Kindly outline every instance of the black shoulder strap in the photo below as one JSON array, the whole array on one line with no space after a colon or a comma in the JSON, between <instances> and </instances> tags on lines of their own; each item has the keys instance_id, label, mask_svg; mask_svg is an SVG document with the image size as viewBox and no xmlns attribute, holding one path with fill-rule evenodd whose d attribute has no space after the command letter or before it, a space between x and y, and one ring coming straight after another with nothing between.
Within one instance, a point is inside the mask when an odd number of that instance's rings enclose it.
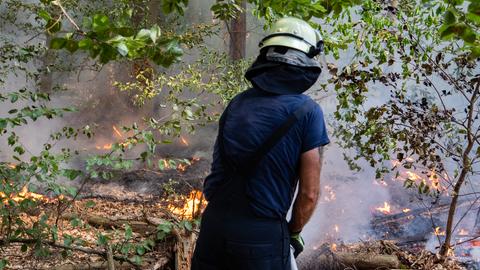
<instances>
[{"instance_id":1,"label":"black shoulder strap","mask_svg":"<svg viewBox=\"0 0 480 270\"><path fill-rule=\"evenodd\" d=\"M219 131L217 141L219 147L221 159L227 176L226 181L215 193L213 197L215 201L222 201L229 198L230 194L233 192L241 192L244 188L246 182L244 177L250 177L255 173L260 162L265 155L284 137L297 121L301 120L308 112L312 110L315 103L311 100L307 100L285 120L286 121L275 130L260 147L251 158L242 163L240 167L235 166L231 161L226 154L224 144L224 128L226 120L228 116L228 112L232 102L228 105L219 121Z\"/></svg>"},{"instance_id":2,"label":"black shoulder strap","mask_svg":"<svg viewBox=\"0 0 480 270\"><path fill-rule=\"evenodd\" d=\"M285 122L274 131L260 147L255 153L252 158L248 163L246 168L250 168L255 169L250 173L254 173L256 168L265 155L274 147L278 144L281 139L285 136L294 125L298 121L302 119L307 113L311 111L315 103L311 100L307 100L296 110L289 116Z\"/></svg>"}]
</instances>

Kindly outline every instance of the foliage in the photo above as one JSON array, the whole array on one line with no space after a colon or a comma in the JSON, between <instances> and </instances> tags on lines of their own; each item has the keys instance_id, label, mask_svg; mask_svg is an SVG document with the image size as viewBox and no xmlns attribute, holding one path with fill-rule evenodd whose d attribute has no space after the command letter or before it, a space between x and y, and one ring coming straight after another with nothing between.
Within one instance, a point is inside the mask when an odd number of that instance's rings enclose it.
<instances>
[{"instance_id":1,"label":"foliage","mask_svg":"<svg viewBox=\"0 0 480 270\"><path fill-rule=\"evenodd\" d=\"M158 25L154 25L148 29L140 29L137 32L131 22L133 11L128 9L117 21L111 21L107 15L100 13L95 14L91 16L84 16L81 27L73 20L62 5L60 0L50 2L60 9L57 16L53 16L45 10L41 10L38 14L45 22L46 33L55 34L62 30L62 21L65 20L71 23L75 31L64 33L60 36L56 36L50 40L50 49L65 49L72 53L81 50L88 52L91 58L95 59L98 57L99 62L104 64L110 61L125 58L132 60L134 59L147 58L151 60L155 63L167 67L179 60L183 53L175 36L164 34Z\"/></svg>"},{"instance_id":2,"label":"foliage","mask_svg":"<svg viewBox=\"0 0 480 270\"><path fill-rule=\"evenodd\" d=\"M112 4L99 1L97 6L75 1L44 1L40 3L27 3L15 0L0 1L1 8L8 7L9 13L1 13L0 26L3 34L0 38L0 101L2 112L0 119L0 139L2 144L10 148L1 148L0 173L0 185L1 245L19 242L25 243L21 251L32 250L35 255L48 257L50 245L60 245L67 249L85 246L85 239L63 233L51 220L57 220L76 199L80 191L73 187L68 181L94 177L108 178L110 174L106 169L130 169L135 161L144 162L160 170L166 169L163 162L152 165L152 157L159 145L168 143L186 129L193 131L196 126L216 119L217 115L207 109L213 108L215 104L204 104L201 95L218 96L217 101L219 105L239 88L233 88L240 77L233 78L246 66L233 65L223 56L213 53L200 60L205 64L216 63L218 68L208 70L211 77L211 83L198 79L204 70L199 62L173 77L152 67L139 72L137 79L149 72L162 79L165 89L153 88L154 92L144 96L142 103L148 102L157 95L166 95L165 105L172 109L167 117L160 119L149 117L139 125L134 123L123 130L129 136L125 141L114 144L110 153L90 157L86 162L87 171L72 168L72 159L79 154L78 150L59 146L70 145L80 137L94 138L94 129L87 123L81 127L66 126L56 131L43 143L39 137L35 149L28 149L25 142L28 138L19 129L33 130L38 123L61 118L66 114L75 113L75 108L54 106L57 102L51 100L58 91L70 91L61 86L54 85L42 91L43 78L53 70L63 72L79 72L66 63L72 62L72 56L60 53L60 49L75 53L82 51L101 64L116 60L148 59L155 63L167 67L180 60L181 53L180 44L189 49L203 42L204 36L212 33L213 26L207 25L194 26L186 31L166 27L161 29L156 25L146 27L144 18L148 10L137 3L146 1L116 1ZM157 235L151 239L140 242L132 237L127 225L122 231L125 242L119 244L112 240L119 235L119 231L97 236L97 247L110 248L126 260L139 263L142 256L151 249L153 241L161 240L174 229L191 230L198 225L196 221L178 220L159 227ZM35 222L25 222L24 215L41 209L43 201L28 193L38 190L56 198L57 211L48 211L40 215ZM123 155L135 146L146 147L136 160L128 160ZM167 163L171 168L180 164L189 164L189 160L168 158ZM222 93L219 88L221 80L229 80L232 92ZM86 231L89 226L74 218L71 225ZM200 98L191 100L184 95L191 91ZM47 31L48 48L40 37ZM35 19L27 22L21 20L19 14ZM18 36L26 36L27 42L18 42ZM1 259L0 269L6 266L7 260ZM142 90L135 100L140 102L142 94L147 92ZM132 91L133 83L122 90ZM15 75L17 84L9 84ZM84 21L80 27L76 20ZM136 83L136 91L142 86ZM189 80L194 76L196 81ZM160 141L158 134L163 136Z\"/></svg>"},{"instance_id":3,"label":"foliage","mask_svg":"<svg viewBox=\"0 0 480 270\"><path fill-rule=\"evenodd\" d=\"M450 248L450 238L456 227L454 223L456 204L461 188L467 180L479 173L472 165L480 158L478 139L480 124L478 120L479 85L478 62L464 51L465 43L455 39L445 41L439 33L444 13L452 8L442 1L430 1L423 3L405 0L400 2L398 6L388 7L378 1L364 1L356 16L345 16L331 33L352 37L351 48L356 52L348 64L341 68L331 65L329 70L333 75L331 81L337 93L338 104L335 116L338 121L335 132L344 148L355 150L353 155L345 155L351 167L358 169L357 161L362 158L376 168L378 178L391 171L397 172L399 168L413 169L424 175L425 179L407 179L404 186L417 189L419 193L438 197L445 191L453 197L446 226L447 235L440 253L445 256ZM371 95L384 96L382 104L371 101ZM389 163L392 158L397 160L392 168Z\"/></svg>"},{"instance_id":4,"label":"foliage","mask_svg":"<svg viewBox=\"0 0 480 270\"><path fill-rule=\"evenodd\" d=\"M180 61L184 49L192 49L204 43L203 38L219 30L206 24L185 32L149 20L149 0L96 1L92 6L80 1L45 0L38 4L15 0L0 1L10 12L1 15L0 26L14 25L15 31L0 38L0 84L4 85L9 75L26 80L0 94L0 104L10 109L0 120L0 138L11 148L0 152L10 158L0 161L1 231L3 244L22 239L30 240L24 251L32 247L36 255L48 255L48 244L59 242L59 228L48 223L49 218L60 215L75 199L79 191L68 185L59 184L60 179L76 180L85 177L110 178L112 170L129 169L140 163L159 170L190 162L182 159L155 159L158 148L186 132L194 132L197 127L218 119L218 110L237 93L248 86L242 77L249 61L231 62L227 56L204 49L197 62L188 64ZM434 179L439 178L454 188L454 200L464 182L477 173L473 166L479 157L478 132L478 71L475 59L478 55L478 4L473 1L424 1L403 0L398 6L388 6L381 1L312 1L306 0L284 1L265 1L249 0L255 15L265 20L267 25L280 16L297 16L305 19L322 18L315 26L324 32L328 52L338 59L343 50L354 50L355 54L349 65L339 68L330 65L331 81L338 93L337 133L346 148L355 148L358 154L349 160L353 167L361 157L378 169L378 177L393 169L383 164L396 156L403 167L423 170ZM53 107L50 91L62 88L54 85L47 92L37 91L44 75L52 69L70 72L62 65L72 58L60 57L61 49L76 55L82 52L101 65L114 61L145 60L149 65L139 71L131 81L114 83L119 90L131 94L136 105L142 106L155 100L161 100L163 117L148 116L121 129L127 138L114 144L107 153L91 156L86 160L86 172L71 168L69 163L78 150L55 147L58 143L76 139L80 136L91 138L95 135L88 122L82 127L65 127L53 133L37 153L27 148L17 129L45 119L60 118L65 114L75 112L73 108ZM159 225L156 237L140 242L133 238L128 224L123 229L96 236L98 245L136 263L152 248L152 242L163 238L175 228L191 230L198 224L187 221L166 222ZM58 212L43 214L35 224L27 224L20 218L22 214L38 208L39 201L26 197L15 201L26 185L33 192L38 185L45 187L51 196L58 196ZM212 7L215 16L222 20L233 19L241 10L241 0L218 1ZM173 17L183 15L189 0L162 0L162 10ZM418 189L422 193L439 195L441 188L411 179L405 185ZM369 103L369 94L378 86L388 92L386 103L380 105ZM63 243L66 247L83 246L84 240L63 234ZM14 38L21 34L31 39L19 45ZM447 228L447 236L454 231L453 215ZM444 177L450 164L457 165L456 171ZM37 37L47 33L48 48ZM21 21L19 14L29 14L34 20ZM72 226L87 226L78 219L72 219ZM175 72L153 66L176 67ZM112 241L118 234L123 236L121 243ZM126 155L139 149L139 154L133 158ZM0 270L7 262L1 260ZM443 247L449 248L448 239ZM450 211L456 212L453 203Z\"/></svg>"},{"instance_id":5,"label":"foliage","mask_svg":"<svg viewBox=\"0 0 480 270\"><path fill-rule=\"evenodd\" d=\"M449 40L453 38L462 40L465 44L465 49L471 53L470 57L475 58L480 57L480 35L479 31L480 25L480 2L474 0L468 1L459 0L451 1L446 0L447 8L444 14L443 24L439 31L440 36L445 40Z\"/></svg>"},{"instance_id":6,"label":"foliage","mask_svg":"<svg viewBox=\"0 0 480 270\"><path fill-rule=\"evenodd\" d=\"M130 150L139 145L147 146L145 151L140 154L136 161L146 162L148 166L163 170L167 167L175 167L179 164L189 162L185 160L168 159L169 165L165 166L165 159L161 159L154 163L153 161L158 145L171 143L171 140L164 138L172 138L180 136L184 132L194 132L197 127L217 120L219 116L218 107L222 107L235 95L248 87L243 75L248 65L248 61L231 62L227 55L208 50L204 48L198 60L192 64L181 64L185 67L172 74L165 72L158 73L151 69L144 70L137 75L135 81L124 83L116 82L115 85L122 91L127 91L131 93L134 101L137 105L141 106L157 97L162 96L161 112L162 118L148 117L144 119L142 124L134 124L128 127L123 127L123 131L131 135L123 141L114 144L110 152L104 155L93 157L87 161L87 170L92 170L93 176L98 177L98 169L127 169L131 168L133 160L124 158ZM102 175L108 177L108 173Z\"/></svg>"},{"instance_id":7,"label":"foliage","mask_svg":"<svg viewBox=\"0 0 480 270\"><path fill-rule=\"evenodd\" d=\"M322 18L328 15L332 12L337 15L345 8L350 7L361 2L356 0L340 1L323 1L301 0L287 1L289 0L273 1L249 0L246 1L254 6L253 12L260 18L265 19L268 24L283 16L293 16L305 19L307 21L313 18ZM237 13L241 10L240 6L241 0L219 0L216 4L212 6L212 10L217 17L223 20L227 20L235 17Z\"/></svg>"}]
</instances>

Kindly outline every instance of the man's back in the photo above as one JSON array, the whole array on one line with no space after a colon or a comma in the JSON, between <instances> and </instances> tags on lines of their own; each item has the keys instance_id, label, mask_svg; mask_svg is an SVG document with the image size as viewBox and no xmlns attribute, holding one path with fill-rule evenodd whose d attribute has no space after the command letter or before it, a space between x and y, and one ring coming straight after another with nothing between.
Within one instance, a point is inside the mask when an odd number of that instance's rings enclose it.
<instances>
[{"instance_id":1,"label":"man's back","mask_svg":"<svg viewBox=\"0 0 480 270\"><path fill-rule=\"evenodd\" d=\"M322 158L322 145L329 143L321 108L302 93L313 86L321 73L321 66L314 57L323 51L323 41L319 31L315 30L309 23L297 18L287 17L278 20L272 27L271 31L259 44L260 52L257 58L246 72L245 77L255 87L240 94L232 100L222 116L213 156L212 171L205 181L204 192L209 202L202 216L200 231L192 261L192 270L290 270L294 258L303 251L304 243L299 233L312 215L319 196ZM287 222L285 216L291 204L297 178L299 183L297 196L293 205L291 219Z\"/></svg>"},{"instance_id":2,"label":"man's back","mask_svg":"<svg viewBox=\"0 0 480 270\"><path fill-rule=\"evenodd\" d=\"M310 111L301 119L292 128L262 160L253 178L245 180L247 195L250 199L250 204L256 214L263 217L280 218L285 217L287 211L291 204L294 190L298 177L298 163L300 154L314 148L327 144L329 141L327 136L322 112L319 106L310 106ZM235 96L228 109L228 115L225 122L223 139L226 157L236 166L241 166L240 163L250 158L255 152L279 126L283 124L292 113L307 102L314 103L311 99L304 94L288 95L277 95L253 88ZM214 161L212 165L212 171L205 181L205 192L207 199L211 199L217 188L226 178L224 172L217 142L214 153Z\"/></svg>"}]
</instances>

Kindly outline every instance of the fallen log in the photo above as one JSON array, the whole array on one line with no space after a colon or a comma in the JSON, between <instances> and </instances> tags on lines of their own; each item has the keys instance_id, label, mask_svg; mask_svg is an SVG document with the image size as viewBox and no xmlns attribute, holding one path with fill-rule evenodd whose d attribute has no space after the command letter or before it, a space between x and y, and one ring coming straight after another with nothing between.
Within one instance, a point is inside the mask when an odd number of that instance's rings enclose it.
<instances>
[{"instance_id":1,"label":"fallen log","mask_svg":"<svg viewBox=\"0 0 480 270\"><path fill-rule=\"evenodd\" d=\"M106 268L110 266L108 262L93 262L95 263L74 264L66 264L53 267L44 268L41 270L104 270L109 268ZM126 263L122 264L115 262L114 267L118 270L123 270L132 269L132 265Z\"/></svg>"},{"instance_id":2,"label":"fallen log","mask_svg":"<svg viewBox=\"0 0 480 270\"><path fill-rule=\"evenodd\" d=\"M62 215L62 219L69 220L76 219L74 218L79 218L86 222L92 226L96 227L111 228L121 228L127 224L131 227L134 232L140 233L143 235L148 235L154 233L156 230L156 226L145 222L140 221L119 219L109 218L91 214L84 214L80 216L73 213L66 213Z\"/></svg>"},{"instance_id":3,"label":"fallen log","mask_svg":"<svg viewBox=\"0 0 480 270\"><path fill-rule=\"evenodd\" d=\"M401 267L401 263L397 257L393 255L387 255L371 253L360 253L338 252L316 250L301 257L298 261L298 268L304 270L335 270L354 269L359 270L382 269L397 269Z\"/></svg>"}]
</instances>

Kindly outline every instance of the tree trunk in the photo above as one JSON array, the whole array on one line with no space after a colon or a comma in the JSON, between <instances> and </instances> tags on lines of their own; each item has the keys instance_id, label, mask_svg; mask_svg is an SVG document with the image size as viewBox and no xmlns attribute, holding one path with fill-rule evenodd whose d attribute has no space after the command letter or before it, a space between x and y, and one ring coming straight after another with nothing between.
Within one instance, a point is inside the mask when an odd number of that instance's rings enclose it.
<instances>
[{"instance_id":1,"label":"tree trunk","mask_svg":"<svg viewBox=\"0 0 480 270\"><path fill-rule=\"evenodd\" d=\"M230 56L232 60L239 60L245 58L246 54L246 0L242 0L241 6L244 11L239 14L237 18L231 21L230 26Z\"/></svg>"},{"instance_id":2,"label":"tree trunk","mask_svg":"<svg viewBox=\"0 0 480 270\"><path fill-rule=\"evenodd\" d=\"M475 143L475 131L471 130L473 129L474 114L476 107L476 103L479 92L480 82L476 86L474 90L470 99L470 103L468 107L467 123L466 130L468 141L466 148L462 155L462 169L457 181L454 186L447 222L445 240L441 247L440 254L442 256L447 256L451 247L451 239L453 235L454 231L454 221L457 205L458 200L460 193L461 188L466 179L471 167L471 161L469 155L472 150Z\"/></svg>"}]
</instances>

